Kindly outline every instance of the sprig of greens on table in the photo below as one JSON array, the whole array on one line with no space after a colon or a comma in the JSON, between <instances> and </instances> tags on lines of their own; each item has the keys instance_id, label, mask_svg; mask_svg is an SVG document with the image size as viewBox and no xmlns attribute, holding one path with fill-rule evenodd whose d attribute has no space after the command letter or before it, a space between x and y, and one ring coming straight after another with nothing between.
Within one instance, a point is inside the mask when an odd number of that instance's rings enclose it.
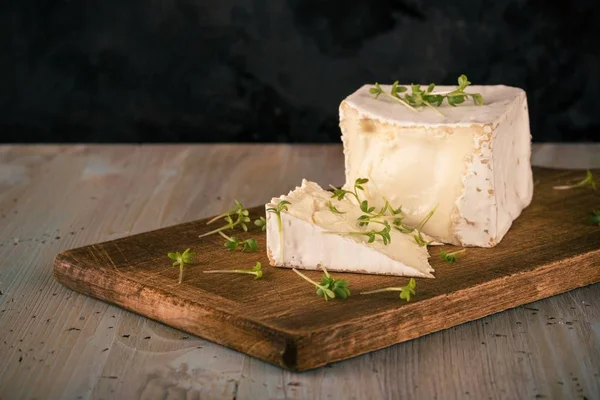
<instances>
[{"instance_id":1,"label":"sprig of greens on table","mask_svg":"<svg viewBox=\"0 0 600 400\"><path fill-rule=\"evenodd\" d=\"M468 93L464 91L471 83L463 73L458 79L458 87L452 91L444 92L434 92L435 84L433 83L429 84L426 89L422 89L420 84L410 84L410 95L408 92L408 88L404 86L400 86L398 81L394 82L391 87L390 92L386 92L377 82L369 91L375 98L379 98L379 96L383 95L396 101L413 111L417 112L417 107L427 107L432 109L442 116L444 115L435 107L441 106L445 99L450 106L455 106L463 103L470 97L475 105L484 105L484 100L480 93Z\"/></svg>"},{"instance_id":2,"label":"sprig of greens on table","mask_svg":"<svg viewBox=\"0 0 600 400\"><path fill-rule=\"evenodd\" d=\"M363 213L357 219L357 225L360 227L367 227L371 224L380 225L384 228L377 229L342 232L329 231L325 233L347 235L360 235L368 237L368 243L373 243L378 236L386 246L391 242L390 230L393 228L403 233L410 233L417 232L413 236L416 243L423 247L431 243L423 238L421 231L424 226L434 214L436 207L416 226L412 227L408 225L403 221L405 216L401 206L396 208L392 207L388 200L383 198L384 204L377 212L375 207L369 204L367 200L361 198L360 192L364 192L364 185L370 181L366 178L356 179L352 190L347 190L331 186L334 191L331 197L341 201L347 196L355 199ZM328 206L329 210L335 214L343 214L329 201Z\"/></svg>"}]
</instances>

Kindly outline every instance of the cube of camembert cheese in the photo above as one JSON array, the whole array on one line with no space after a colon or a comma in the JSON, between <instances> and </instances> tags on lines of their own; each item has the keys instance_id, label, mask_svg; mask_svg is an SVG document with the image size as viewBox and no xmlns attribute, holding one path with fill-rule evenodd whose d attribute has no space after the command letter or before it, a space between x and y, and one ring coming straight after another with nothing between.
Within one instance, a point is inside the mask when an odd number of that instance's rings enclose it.
<instances>
[{"instance_id":1,"label":"cube of camembert cheese","mask_svg":"<svg viewBox=\"0 0 600 400\"><path fill-rule=\"evenodd\" d=\"M493 247L504 237L512 223L531 202L533 191L531 164L531 141L526 93L520 88L504 86L470 86L464 91L483 95L484 105L474 105L468 100L455 107L444 104L437 108L444 116L429 108L421 108L416 112L385 96L375 97L368 91L374 85L365 85L342 101L339 112L345 158L346 189L350 190L357 178L368 178L373 188L365 194L371 204L381 206L386 199L395 207L402 206L409 223L416 224L435 208L434 214L422 231L443 242L465 246ZM448 86L437 86L435 92L447 92L456 88ZM391 86L380 85L387 93Z\"/></svg>"}]
</instances>

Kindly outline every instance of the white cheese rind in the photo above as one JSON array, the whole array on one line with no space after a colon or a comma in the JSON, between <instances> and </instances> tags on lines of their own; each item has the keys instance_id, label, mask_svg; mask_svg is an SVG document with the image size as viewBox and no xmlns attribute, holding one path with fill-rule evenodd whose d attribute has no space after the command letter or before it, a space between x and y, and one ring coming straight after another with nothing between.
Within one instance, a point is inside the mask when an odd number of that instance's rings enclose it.
<instances>
[{"instance_id":1,"label":"white cheese rind","mask_svg":"<svg viewBox=\"0 0 600 400\"><path fill-rule=\"evenodd\" d=\"M340 201L331 198L331 193L324 190L314 183L303 180L302 185L288 195L273 199L265 208L275 207L282 200L289 200L288 211L281 212L283 234L281 238L279 231L277 215L267 212L267 252L271 265L294 268L315 270L323 266L328 270L374 274L433 278L433 270L428 262L429 255L426 248L417 245L412 236L395 231L390 232L391 244L385 245L379 240L373 243L367 243L367 238L363 236L347 236L330 232L357 231L356 219L360 212L358 206L346 200ZM347 214L337 215L332 213L326 204L331 200L338 209Z\"/></svg>"},{"instance_id":2,"label":"white cheese rind","mask_svg":"<svg viewBox=\"0 0 600 400\"><path fill-rule=\"evenodd\" d=\"M483 106L474 105L471 100L467 100L458 106L452 107L445 102L438 109L444 114L441 116L433 110L425 108L416 112L385 96L375 97L369 93L369 89L373 87L373 84L366 84L347 97L344 101L350 107L360 111L361 116L378 120L392 125L409 127L413 126L434 127L468 127L474 124L482 125L492 123L504 117L506 113L506 107L518 97L525 96L525 92L519 88L501 85L469 86L466 92L479 93L483 96L485 102ZM434 92L448 92L454 90L457 86L436 86ZM390 91L392 85L380 85L386 92Z\"/></svg>"},{"instance_id":3,"label":"white cheese rind","mask_svg":"<svg viewBox=\"0 0 600 400\"><path fill-rule=\"evenodd\" d=\"M346 189L351 188L355 179L365 177L371 180L367 194L370 203L383 204L382 197L386 197L395 207L401 205L408 215L407 222L415 224L437 205L436 212L422 231L441 241L464 246L493 247L502 239L514 220L531 201L533 188L530 160L531 140L525 92L520 89L503 86L475 86L468 89L482 94L486 102L483 106L466 105L439 107L445 117L441 117L432 110L425 109L415 113L395 102L370 96L367 84L340 104L340 124L344 146L346 170ZM451 87L438 87L441 92Z\"/></svg>"}]
</instances>

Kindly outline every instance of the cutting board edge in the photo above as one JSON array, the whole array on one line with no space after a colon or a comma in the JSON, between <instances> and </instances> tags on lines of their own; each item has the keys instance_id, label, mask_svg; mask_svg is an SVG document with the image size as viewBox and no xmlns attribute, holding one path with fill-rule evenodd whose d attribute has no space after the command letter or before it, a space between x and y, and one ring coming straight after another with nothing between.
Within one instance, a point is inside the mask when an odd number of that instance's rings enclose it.
<instances>
[{"instance_id":1,"label":"cutting board edge","mask_svg":"<svg viewBox=\"0 0 600 400\"><path fill-rule=\"evenodd\" d=\"M182 303L174 306L190 314L189 305L194 308L193 313L197 315L208 314L212 321L217 321L219 325L208 331L203 324L181 324L181 318L167 318L158 316L152 307L139 308L130 306L127 302L117 300L107 295L110 285L124 285L111 278L110 273L103 276L109 284L105 285L96 284L90 273L95 267L70 256L71 249L60 253L55 257L53 265L53 275L56 281L68 288L77 292L117 306L142 316L224 346L289 370L297 371L298 345L307 335L303 332L297 333L275 329L261 322L243 318L239 315L235 315L235 319L231 318L222 311L194 302ZM132 289L121 292L121 296L136 295L141 296L143 291L156 293L165 298L169 297L156 288L146 287L133 280L121 277L122 282L128 282ZM232 326L237 336L235 340L230 340L222 332L232 333ZM249 344L245 345L236 345L231 343L240 343L240 334L242 340L247 339ZM258 338L263 345L255 346ZM221 332L213 333L213 330L220 328Z\"/></svg>"},{"instance_id":2,"label":"cutting board edge","mask_svg":"<svg viewBox=\"0 0 600 400\"><path fill-rule=\"evenodd\" d=\"M292 331L273 328L259 321L247 320L240 323L239 315L222 323L222 329L231 329L232 325L253 344L260 335L268 346L251 346L236 345L237 340L230 340L200 328L205 328L199 323L195 328L178 322L179 317L172 320L153 314L152 308L144 310L110 298L104 292L108 287L95 285L91 279L80 276L86 274L85 268L95 268L73 258L68 250L57 255L54 262L54 277L61 284L75 291L121 307L135 313L257 358L292 371L306 371L339 361L351 358L443 330L575 289L600 282L600 268L594 267L594 263L600 263L600 249L581 254L530 270L508 275L457 291L404 305L396 309L320 329L311 331ZM567 274L568 282L563 279L550 289L538 290L523 301L523 297L499 307L482 311L464 319L452 319L473 301L471 295L479 293L488 298L502 293L509 287L520 285L524 288L531 284L531 279L520 279L524 275L542 276L537 285L543 286L547 284L542 278L552 282L555 270L581 264L588 274ZM376 330L364 329L357 332L365 338L356 338L357 325L381 324L404 319L408 321L421 320L427 316L420 312L424 309L439 310L445 307L455 310L454 314L442 312L447 317L438 319L443 322L436 326L413 329L405 323L395 330ZM218 322L221 311L193 303L199 314L208 313ZM344 346L339 347L339 338L351 336L354 343L360 343L359 347L349 349ZM180 311L189 311L186 304L180 304ZM373 331L388 334L381 337L372 335ZM332 348L329 352L322 349L330 343ZM156 293L157 288L145 288ZM131 289L133 294L141 288ZM133 285L141 285L129 279ZM490 288L496 289L491 293Z\"/></svg>"},{"instance_id":3,"label":"cutting board edge","mask_svg":"<svg viewBox=\"0 0 600 400\"><path fill-rule=\"evenodd\" d=\"M408 334L382 339L375 345L370 345L369 340L373 341L372 330L367 331L370 338L357 338L353 334L353 341L364 344L360 349L355 348L351 351L341 352L337 355L329 356L327 360L318 360L318 356L325 353L320 346L319 351L309 354L299 353L298 370L303 371L320 367L331 363L348 359L421 337L514 308L557 295L579 288L600 283L600 248L595 250L564 259L530 270L508 275L441 296L437 296L418 302L407 304L400 308L372 315L362 319L361 323L383 324L389 320L397 320L402 316L409 315L408 321L418 320L422 315L413 316L409 313L416 311L418 315L424 308L431 309L441 309L445 306L449 309L456 310L457 301L466 307L473 299L470 294L481 293L483 297L490 298L490 294L496 294L488 289L494 288L499 295L505 288L519 285L525 289L530 284L531 278L523 281L522 276L534 274L550 281L556 276L553 272L558 269L579 265L587 267L587 274L566 274L569 278L568 285L563 278L553 288L560 285L560 289L546 290L539 289L524 301L522 297L501 307L496 307L491 311L483 311L469 318L453 321L447 317L455 316L450 313L441 313L447 318L440 318L445 324L430 329L422 326L420 330L400 329L394 331L382 329L378 332L409 332ZM307 343L307 349L314 348L314 343L328 343L328 338L335 337L338 341L340 336L357 327L350 320L347 324L331 326L314 332L310 337L311 343ZM304 357L311 359L311 363L304 363ZM543 285L546 281L538 280L538 284Z\"/></svg>"}]
</instances>

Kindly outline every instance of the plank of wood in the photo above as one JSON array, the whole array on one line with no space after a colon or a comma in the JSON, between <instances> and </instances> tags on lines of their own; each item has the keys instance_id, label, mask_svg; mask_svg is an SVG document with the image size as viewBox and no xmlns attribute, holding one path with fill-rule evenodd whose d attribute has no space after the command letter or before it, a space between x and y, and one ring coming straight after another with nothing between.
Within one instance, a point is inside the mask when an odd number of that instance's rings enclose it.
<instances>
[{"instance_id":1,"label":"plank of wood","mask_svg":"<svg viewBox=\"0 0 600 400\"><path fill-rule=\"evenodd\" d=\"M432 264L436 270L436 280L419 280L417 299L403 305L394 294L362 297L356 294L346 301L336 301L326 304L314 294L312 289L288 270L269 267L263 280L255 281L243 276L205 275L204 270L250 267L257 261L269 265L264 252L253 254L225 251L221 236L214 235L198 240L198 235L213 229L202 220L173 226L129 237L63 252L55 260L54 275L59 282L79 292L104 300L153 319L291 370L307 370L412 339L501 311L600 281L600 231L584 221L600 198L593 190L555 191L552 187L563 182L574 182L582 173L562 170L534 169L535 193L533 201L500 244L492 249L468 249L468 256L453 264L445 263L435 256L438 249L433 249ZM165 256L166 252L191 248L200 254L198 266L187 268L184 284L177 284L178 269L171 267ZM405 284L406 279L352 274L337 274L351 281L354 293L381 287ZM256 237L261 249L265 249L265 235L253 226L248 233L237 235L242 239ZM262 206L250 210L254 218L265 214ZM320 274L312 273L315 280Z\"/></svg>"},{"instance_id":2,"label":"plank of wood","mask_svg":"<svg viewBox=\"0 0 600 400\"><path fill-rule=\"evenodd\" d=\"M587 286L338 363L300 373L288 371L65 288L52 278L52 260L59 251L175 224L223 212L234 196L245 204L259 204L269 197L286 192L306 176L323 184L343 181L343 158L340 145L187 145L0 146L0 293L0 392L4 398L64 398L69 399L156 398L244 399L339 398L513 399L518 398L600 398L600 284ZM537 165L565 168L600 168L600 144L534 144L531 161ZM279 168L268 168L272 160L277 160Z\"/></svg>"}]
</instances>

